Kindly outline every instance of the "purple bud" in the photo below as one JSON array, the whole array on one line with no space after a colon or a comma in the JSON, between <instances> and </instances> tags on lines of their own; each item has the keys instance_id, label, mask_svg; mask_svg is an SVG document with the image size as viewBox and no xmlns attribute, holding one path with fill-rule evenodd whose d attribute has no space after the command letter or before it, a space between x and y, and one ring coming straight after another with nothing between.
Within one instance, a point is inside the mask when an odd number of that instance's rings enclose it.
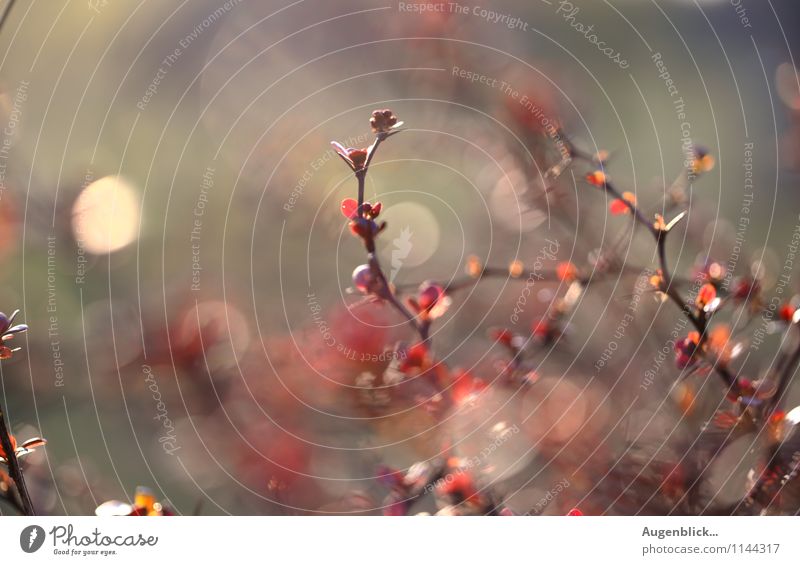
<instances>
[{"instance_id":1,"label":"purple bud","mask_svg":"<svg viewBox=\"0 0 800 565\"><path fill-rule=\"evenodd\" d=\"M367 294L371 291L374 281L374 277L369 265L365 264L356 267L352 274L352 282L357 290L362 293Z\"/></svg>"}]
</instances>

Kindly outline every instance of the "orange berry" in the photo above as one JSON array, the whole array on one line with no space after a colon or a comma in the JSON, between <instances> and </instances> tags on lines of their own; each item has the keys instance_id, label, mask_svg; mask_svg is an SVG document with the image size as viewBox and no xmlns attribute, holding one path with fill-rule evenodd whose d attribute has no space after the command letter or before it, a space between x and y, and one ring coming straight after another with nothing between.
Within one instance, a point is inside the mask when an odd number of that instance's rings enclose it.
<instances>
[{"instance_id":1,"label":"orange berry","mask_svg":"<svg viewBox=\"0 0 800 565\"><path fill-rule=\"evenodd\" d=\"M593 172L586 175L586 181L594 186L601 187L605 186L606 182L606 176L604 172L599 170Z\"/></svg>"},{"instance_id":2,"label":"orange berry","mask_svg":"<svg viewBox=\"0 0 800 565\"><path fill-rule=\"evenodd\" d=\"M556 271L558 277L560 281L567 282L571 282L577 278L578 273L578 269L573 263L569 262L563 262L558 264Z\"/></svg>"},{"instance_id":3,"label":"orange berry","mask_svg":"<svg viewBox=\"0 0 800 565\"><path fill-rule=\"evenodd\" d=\"M699 309L703 309L715 299L717 295L717 291L713 284L707 283L702 286L698 292L696 299L696 305Z\"/></svg>"}]
</instances>

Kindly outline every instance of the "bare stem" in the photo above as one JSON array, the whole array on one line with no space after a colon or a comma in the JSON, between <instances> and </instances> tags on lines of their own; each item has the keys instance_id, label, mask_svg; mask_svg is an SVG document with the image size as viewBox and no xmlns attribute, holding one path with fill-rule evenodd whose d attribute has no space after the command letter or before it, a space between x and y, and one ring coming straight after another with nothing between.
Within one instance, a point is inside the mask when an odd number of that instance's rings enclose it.
<instances>
[{"instance_id":1,"label":"bare stem","mask_svg":"<svg viewBox=\"0 0 800 565\"><path fill-rule=\"evenodd\" d=\"M378 296L386 301L400 313L420 336L423 342L429 341L429 324L421 322L416 317L396 296L380 264L377 254L374 236L370 230L363 238L368 255L368 262L371 272L378 284ZM366 176L371 162L380 144L385 138L385 134L378 133L363 167L355 172L358 183L358 218L364 218L363 210Z\"/></svg>"}]
</instances>

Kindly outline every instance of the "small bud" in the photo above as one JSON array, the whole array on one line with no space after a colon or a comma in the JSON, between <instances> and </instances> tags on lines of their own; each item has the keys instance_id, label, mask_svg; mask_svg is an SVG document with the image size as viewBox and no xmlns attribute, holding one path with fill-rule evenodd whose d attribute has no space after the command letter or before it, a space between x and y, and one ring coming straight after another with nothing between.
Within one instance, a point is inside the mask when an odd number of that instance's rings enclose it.
<instances>
[{"instance_id":1,"label":"small bud","mask_svg":"<svg viewBox=\"0 0 800 565\"><path fill-rule=\"evenodd\" d=\"M693 159L690 167L690 171L693 175L697 175L711 171L715 165L715 159L705 148L699 147L695 147Z\"/></svg>"},{"instance_id":2,"label":"small bud","mask_svg":"<svg viewBox=\"0 0 800 565\"><path fill-rule=\"evenodd\" d=\"M482 263L478 257L474 255L468 257L465 269L467 274L472 278L476 278L480 277L483 272L484 268Z\"/></svg>"},{"instance_id":3,"label":"small bud","mask_svg":"<svg viewBox=\"0 0 800 565\"><path fill-rule=\"evenodd\" d=\"M397 117L394 114L391 109L385 109L381 110L374 110L370 119L370 125L374 133L385 133L396 127L398 123Z\"/></svg>"},{"instance_id":4,"label":"small bud","mask_svg":"<svg viewBox=\"0 0 800 565\"><path fill-rule=\"evenodd\" d=\"M598 170L593 172L586 175L586 181L593 186L602 187L606 186L607 179L605 174L602 170Z\"/></svg>"},{"instance_id":5,"label":"small bud","mask_svg":"<svg viewBox=\"0 0 800 565\"><path fill-rule=\"evenodd\" d=\"M513 260L509 265L509 276L512 278L519 278L523 274L524 268L524 264L518 260Z\"/></svg>"}]
</instances>

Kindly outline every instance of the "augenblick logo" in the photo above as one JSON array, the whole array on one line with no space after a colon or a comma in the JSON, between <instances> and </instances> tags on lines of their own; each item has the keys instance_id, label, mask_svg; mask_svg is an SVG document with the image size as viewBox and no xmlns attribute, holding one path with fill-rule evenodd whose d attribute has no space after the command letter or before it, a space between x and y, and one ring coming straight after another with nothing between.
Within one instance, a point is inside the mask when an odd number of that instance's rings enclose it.
<instances>
[{"instance_id":1,"label":"augenblick logo","mask_svg":"<svg viewBox=\"0 0 800 565\"><path fill-rule=\"evenodd\" d=\"M127 547L151 547L156 545L160 539L156 536L146 536L140 533L125 535L107 535L96 528L86 534L80 532L76 533L73 525L55 526L48 532L52 542L54 555L63 555L83 556L92 555L112 555L116 553L116 548ZM40 549L44 543L47 536L43 527L32 525L23 529L20 535L20 546L25 553L32 553Z\"/></svg>"},{"instance_id":2,"label":"augenblick logo","mask_svg":"<svg viewBox=\"0 0 800 565\"><path fill-rule=\"evenodd\" d=\"M40 549L45 540L45 532L43 528L37 525L31 525L23 529L20 535L20 545L22 550L27 553L33 553Z\"/></svg>"}]
</instances>

